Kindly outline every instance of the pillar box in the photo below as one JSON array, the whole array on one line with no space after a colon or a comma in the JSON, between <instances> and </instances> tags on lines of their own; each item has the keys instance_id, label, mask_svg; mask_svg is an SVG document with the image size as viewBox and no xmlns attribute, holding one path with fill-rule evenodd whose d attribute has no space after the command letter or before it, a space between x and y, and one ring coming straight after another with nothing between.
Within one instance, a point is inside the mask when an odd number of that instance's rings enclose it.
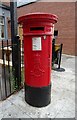
<instances>
[{"instance_id":1,"label":"pillar box","mask_svg":"<svg viewBox=\"0 0 77 120\"><path fill-rule=\"evenodd\" d=\"M51 75L52 57L52 39L53 35L54 25L57 21L57 16L52 14L42 13L32 13L30 14L26 14L25 16L19 17L18 21L23 25L23 31L24 49L24 59L25 77L25 99L27 103L33 106L40 107L41 107L45 106L49 104L51 100Z\"/></svg>"}]
</instances>

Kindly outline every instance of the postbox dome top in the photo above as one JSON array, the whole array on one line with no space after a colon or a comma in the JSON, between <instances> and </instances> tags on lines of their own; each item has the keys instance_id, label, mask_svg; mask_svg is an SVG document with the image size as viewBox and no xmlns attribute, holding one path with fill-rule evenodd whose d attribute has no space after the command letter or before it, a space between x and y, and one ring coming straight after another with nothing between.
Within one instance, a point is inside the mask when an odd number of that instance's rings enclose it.
<instances>
[{"instance_id":1,"label":"postbox dome top","mask_svg":"<svg viewBox=\"0 0 77 120\"><path fill-rule=\"evenodd\" d=\"M27 20L39 19L39 20L43 19L49 21L53 23L56 23L58 18L56 15L50 13L46 13L37 12L33 13L30 13L25 15L18 18L18 22L21 23L22 23Z\"/></svg>"}]
</instances>

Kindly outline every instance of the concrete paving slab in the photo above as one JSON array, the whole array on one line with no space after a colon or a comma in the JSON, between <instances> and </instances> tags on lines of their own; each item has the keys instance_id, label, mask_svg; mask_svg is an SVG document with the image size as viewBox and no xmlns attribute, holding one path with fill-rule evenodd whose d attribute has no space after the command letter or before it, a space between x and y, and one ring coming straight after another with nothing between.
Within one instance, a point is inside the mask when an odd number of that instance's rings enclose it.
<instances>
[{"instance_id":1,"label":"concrete paving slab","mask_svg":"<svg viewBox=\"0 0 77 120\"><path fill-rule=\"evenodd\" d=\"M75 112L73 111L68 111L68 109L64 108L63 109L56 117L57 118L75 118Z\"/></svg>"},{"instance_id":2,"label":"concrete paving slab","mask_svg":"<svg viewBox=\"0 0 77 120\"><path fill-rule=\"evenodd\" d=\"M0 120L3 118L3 114L4 113L0 112Z\"/></svg>"},{"instance_id":3,"label":"concrete paving slab","mask_svg":"<svg viewBox=\"0 0 77 120\"><path fill-rule=\"evenodd\" d=\"M5 112L3 111L4 112L3 117L4 118L24 118L22 117L26 118L30 118L30 116L26 115L25 112L21 111L17 106L13 105L11 105Z\"/></svg>"},{"instance_id":4,"label":"concrete paving slab","mask_svg":"<svg viewBox=\"0 0 77 120\"><path fill-rule=\"evenodd\" d=\"M1 116L0 117L5 118L21 118L19 117L24 118L30 118L30 116L26 115L26 113L21 110L20 109L19 107L14 104L13 105L13 101L12 103L10 99L10 102L8 99L4 101L0 104L0 112Z\"/></svg>"},{"instance_id":5,"label":"concrete paving slab","mask_svg":"<svg viewBox=\"0 0 77 120\"><path fill-rule=\"evenodd\" d=\"M67 55L66 54L64 55L63 53L62 58L62 64L61 65L65 68L69 68L75 71L75 67L77 56Z\"/></svg>"},{"instance_id":6,"label":"concrete paving slab","mask_svg":"<svg viewBox=\"0 0 77 120\"><path fill-rule=\"evenodd\" d=\"M69 91L66 93L65 93L63 97L61 98L65 100L64 105L63 103L63 107L56 117L57 118L74 118L75 116L75 94Z\"/></svg>"},{"instance_id":7,"label":"concrete paving slab","mask_svg":"<svg viewBox=\"0 0 77 120\"><path fill-rule=\"evenodd\" d=\"M24 96L22 97L21 98L18 94L18 96L13 96L15 97L8 100L14 104L19 107L19 109L26 113L26 114L31 116L31 117L35 118L39 115L38 108L33 107L29 105L25 102Z\"/></svg>"},{"instance_id":8,"label":"concrete paving slab","mask_svg":"<svg viewBox=\"0 0 77 120\"><path fill-rule=\"evenodd\" d=\"M60 89L56 84L55 88L53 84L52 86L51 93L51 102L56 101L62 98L65 93L65 90L64 89Z\"/></svg>"},{"instance_id":9,"label":"concrete paving slab","mask_svg":"<svg viewBox=\"0 0 77 120\"><path fill-rule=\"evenodd\" d=\"M30 105L25 102L24 95L24 89L23 89L20 91L11 96L6 100L2 102L0 102L0 118L5 117L13 118L12 117L20 118L18 117L23 118L74 118L75 116L75 75L77 75L77 73L75 73L75 57L73 56L63 55L62 57L62 61L61 68L65 69L65 71L56 71L52 70L51 77L52 84L51 95L51 104L48 105L48 106L40 108L30 106Z\"/></svg>"},{"instance_id":10,"label":"concrete paving slab","mask_svg":"<svg viewBox=\"0 0 77 120\"><path fill-rule=\"evenodd\" d=\"M52 111L53 112L52 115L53 117L55 113L56 116L56 114L54 110L56 108L53 107L53 103L52 103L46 107L41 108L37 108L30 106L26 103L24 99L17 101L16 100L11 102L15 102L14 103L17 107L18 105L20 109L24 112L25 111L27 115L29 115L33 118L39 117L38 118L46 117L45 113L46 114L48 115L48 113L49 115L48 110L51 111L50 107L51 108L53 108ZM59 108L60 110L60 107ZM57 109L57 111L58 111L58 110Z\"/></svg>"},{"instance_id":11,"label":"concrete paving slab","mask_svg":"<svg viewBox=\"0 0 77 120\"><path fill-rule=\"evenodd\" d=\"M76 73L72 72L73 71L67 68L66 67L64 72L61 72L53 71L52 76L52 84L55 86L53 87L57 86L62 89L69 90L75 92L75 74Z\"/></svg>"},{"instance_id":12,"label":"concrete paving slab","mask_svg":"<svg viewBox=\"0 0 77 120\"><path fill-rule=\"evenodd\" d=\"M50 117L54 118L56 116L63 106L63 104L65 100L58 100L61 99L64 93L64 92L63 90L61 95L61 92L56 92L59 94L56 94L54 98L52 96L51 100L51 104L46 107L41 108L37 108L30 106L25 102L24 97L25 96L21 97L23 96L19 96L21 95L21 90L17 96L15 95L14 95L7 99L14 104L20 108L18 109L20 109L28 115L29 115L33 118L37 118L36 117L40 118L44 117L42 118L50 118ZM24 92L24 90L22 90L22 95Z\"/></svg>"},{"instance_id":13,"label":"concrete paving slab","mask_svg":"<svg viewBox=\"0 0 77 120\"><path fill-rule=\"evenodd\" d=\"M56 117L57 118L75 118L75 106L74 108L75 105L71 102L68 100L64 103L64 106L63 107Z\"/></svg>"}]
</instances>

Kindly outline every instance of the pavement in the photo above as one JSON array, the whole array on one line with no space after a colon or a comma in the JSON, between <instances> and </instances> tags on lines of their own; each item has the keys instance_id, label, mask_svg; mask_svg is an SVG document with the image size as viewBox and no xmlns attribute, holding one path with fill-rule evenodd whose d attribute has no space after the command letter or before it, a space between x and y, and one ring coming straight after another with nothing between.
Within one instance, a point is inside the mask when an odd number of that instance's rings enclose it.
<instances>
[{"instance_id":1,"label":"pavement","mask_svg":"<svg viewBox=\"0 0 77 120\"><path fill-rule=\"evenodd\" d=\"M24 89L23 89L16 93L10 96L10 97L3 101L0 101L0 119L5 118L32 118L30 119L37 118L73 118L77 117L75 115L75 76L77 75L77 71L75 71L75 61L77 58L77 57L72 56L68 55L62 55L62 57L61 70L59 71L55 69L56 70L52 70L51 77L52 82L51 95L51 102L48 106L40 108L30 106L30 105L25 102L24 95Z\"/></svg>"}]
</instances>

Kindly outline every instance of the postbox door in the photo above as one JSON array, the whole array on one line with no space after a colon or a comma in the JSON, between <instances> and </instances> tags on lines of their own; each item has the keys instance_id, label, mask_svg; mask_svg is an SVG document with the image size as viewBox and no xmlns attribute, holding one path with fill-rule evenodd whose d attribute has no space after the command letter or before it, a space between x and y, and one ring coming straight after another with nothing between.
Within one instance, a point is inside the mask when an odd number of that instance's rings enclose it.
<instances>
[{"instance_id":1,"label":"postbox door","mask_svg":"<svg viewBox=\"0 0 77 120\"><path fill-rule=\"evenodd\" d=\"M50 80L51 64L51 53L52 55L51 50L52 52L51 48L52 42L51 44L52 40L51 42L51 36L47 36L43 35L45 36L25 36L24 41L24 51L25 57L24 55L25 69L25 81L27 85L38 87L46 86L50 84Z\"/></svg>"}]
</instances>

